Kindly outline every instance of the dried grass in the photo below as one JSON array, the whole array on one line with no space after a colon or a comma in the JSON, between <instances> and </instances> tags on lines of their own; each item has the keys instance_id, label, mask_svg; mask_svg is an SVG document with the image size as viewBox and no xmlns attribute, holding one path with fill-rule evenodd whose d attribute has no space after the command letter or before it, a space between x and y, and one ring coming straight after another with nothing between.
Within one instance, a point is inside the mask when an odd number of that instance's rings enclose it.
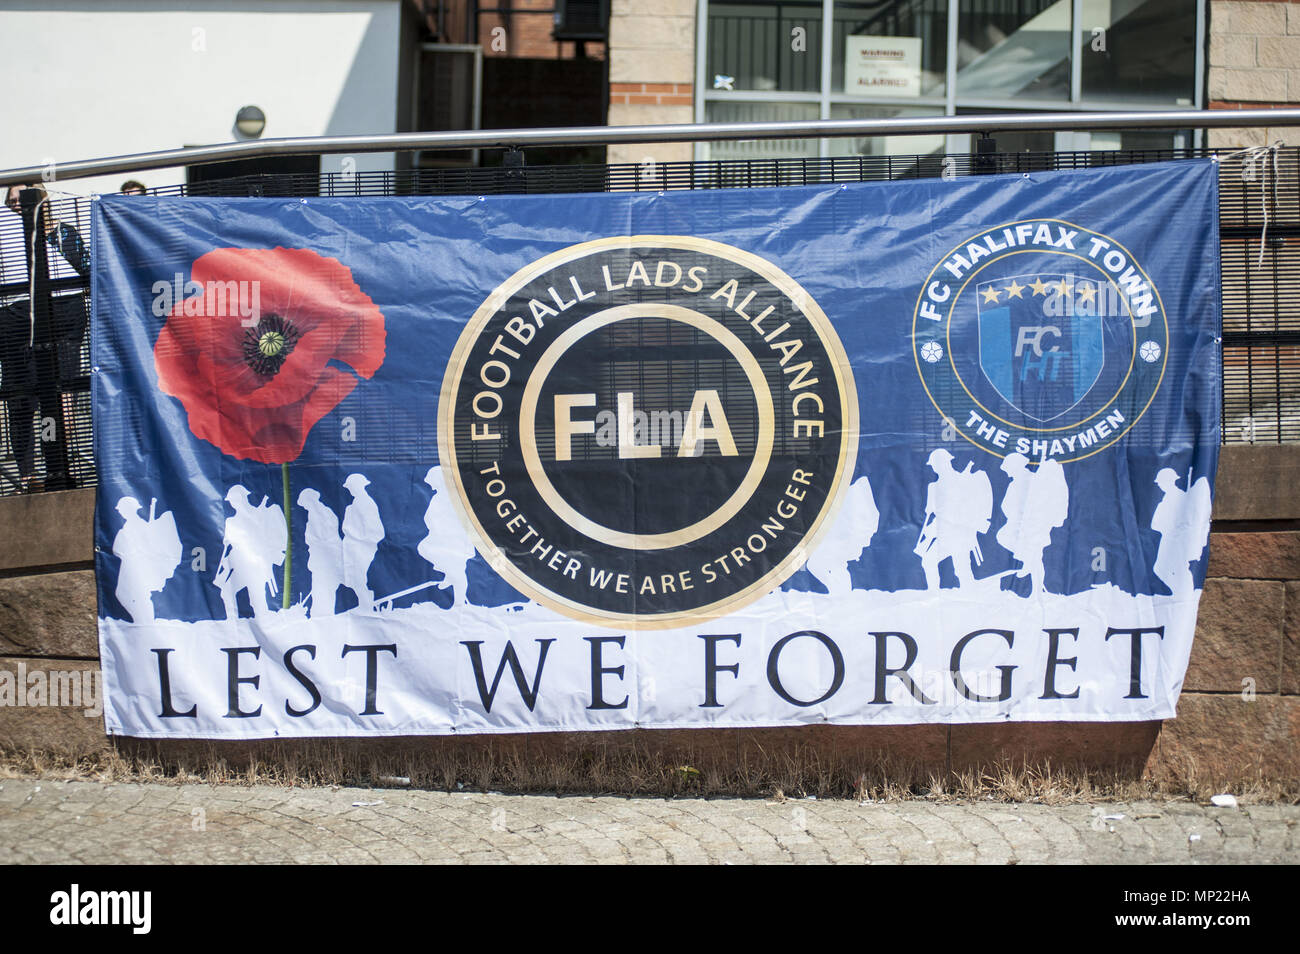
<instances>
[{"instance_id":1,"label":"dried grass","mask_svg":"<svg viewBox=\"0 0 1300 954\"><path fill-rule=\"evenodd\" d=\"M1188 798L1203 802L1219 792L1231 792L1243 803L1277 802L1300 805L1300 780L1271 779L1262 772L1242 777L1214 776L1191 763L1155 777L1134 768L1010 761L956 770L871 750L837 752L806 744L763 745L751 740L729 747L656 744L642 739L616 740L591 733L558 744L526 737L419 740L335 740L239 743L160 743L125 740L94 755L0 747L0 776L123 782L236 784L240 785L406 787L437 790L463 789L520 793L792 798L809 796L878 801L900 800L1030 802L1052 805L1113 800Z\"/></svg>"}]
</instances>

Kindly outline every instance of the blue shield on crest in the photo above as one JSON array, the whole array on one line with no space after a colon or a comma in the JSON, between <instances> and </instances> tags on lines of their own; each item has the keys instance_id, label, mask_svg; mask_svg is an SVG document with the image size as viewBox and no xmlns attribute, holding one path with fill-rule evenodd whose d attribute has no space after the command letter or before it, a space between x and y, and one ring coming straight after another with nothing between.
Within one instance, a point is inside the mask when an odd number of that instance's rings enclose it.
<instances>
[{"instance_id":1,"label":"blue shield on crest","mask_svg":"<svg viewBox=\"0 0 1300 954\"><path fill-rule=\"evenodd\" d=\"M1067 273L1033 273L980 282L975 289L979 313L980 368L985 378L1003 399L1028 417L1046 424L1077 406L1097 382L1104 364L1103 318L1095 305L1105 285Z\"/></svg>"}]
</instances>

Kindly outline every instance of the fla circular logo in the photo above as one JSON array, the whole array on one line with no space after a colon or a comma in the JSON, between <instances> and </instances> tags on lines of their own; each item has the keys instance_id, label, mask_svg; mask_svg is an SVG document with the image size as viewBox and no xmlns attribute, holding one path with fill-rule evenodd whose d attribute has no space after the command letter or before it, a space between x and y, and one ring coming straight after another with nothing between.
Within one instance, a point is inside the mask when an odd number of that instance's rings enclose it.
<instances>
[{"instance_id":1,"label":"fla circular logo","mask_svg":"<svg viewBox=\"0 0 1300 954\"><path fill-rule=\"evenodd\" d=\"M1058 219L1031 219L997 225L970 236L949 250L930 272L919 291L912 326L913 359L928 397L953 428L971 443L1002 458L1015 452L1035 460L1054 459L1064 463L1086 458L1114 444L1147 412L1161 384L1168 360L1168 321L1158 289L1132 253L1112 237Z\"/></svg>"},{"instance_id":2,"label":"fla circular logo","mask_svg":"<svg viewBox=\"0 0 1300 954\"><path fill-rule=\"evenodd\" d=\"M799 568L836 511L856 457L858 401L848 358L830 322L811 296L775 264L736 247L688 236L637 236L602 239L571 246L528 264L491 293L464 328L445 371L438 412L440 462L472 539L491 567L526 596L571 618L643 629L668 628L729 613L769 593Z\"/></svg>"}]
</instances>

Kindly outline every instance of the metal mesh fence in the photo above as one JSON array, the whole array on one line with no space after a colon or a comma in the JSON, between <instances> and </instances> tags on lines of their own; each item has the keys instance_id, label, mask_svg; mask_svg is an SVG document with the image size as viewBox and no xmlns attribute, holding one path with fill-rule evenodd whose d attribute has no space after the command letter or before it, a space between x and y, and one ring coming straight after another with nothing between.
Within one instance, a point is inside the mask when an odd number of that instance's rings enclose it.
<instances>
[{"instance_id":1,"label":"metal mesh fence","mask_svg":"<svg viewBox=\"0 0 1300 954\"><path fill-rule=\"evenodd\" d=\"M89 386L88 296L90 207L88 200L54 195L43 200L35 211L44 242L33 243L25 236L21 217L12 206L0 214L0 495L88 486L94 483ZM30 254L40 252L49 264L36 270L40 280L34 283L27 264Z\"/></svg>"},{"instance_id":2,"label":"metal mesh fence","mask_svg":"<svg viewBox=\"0 0 1300 954\"><path fill-rule=\"evenodd\" d=\"M22 218L11 209L0 213L0 495L94 485L87 343L88 262L80 248L81 236L89 237L90 200L53 194L42 204L49 283L34 289L27 263L36 246L24 237ZM154 189L151 194L185 196L348 196L512 194L765 187L1087 168L1161 161L1213 154L1212 150L1161 150L770 159L532 167L509 164L492 168L418 169L388 172L247 176ZM1289 147L1265 165L1225 151L1220 168L1220 203L1223 322L1223 442L1228 443L1300 443L1300 150Z\"/></svg>"}]
</instances>

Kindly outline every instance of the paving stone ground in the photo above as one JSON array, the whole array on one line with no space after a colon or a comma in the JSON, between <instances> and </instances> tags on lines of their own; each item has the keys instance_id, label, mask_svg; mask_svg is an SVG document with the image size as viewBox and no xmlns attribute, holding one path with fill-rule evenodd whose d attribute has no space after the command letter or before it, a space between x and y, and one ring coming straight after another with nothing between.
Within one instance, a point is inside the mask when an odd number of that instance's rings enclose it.
<instances>
[{"instance_id":1,"label":"paving stone ground","mask_svg":"<svg viewBox=\"0 0 1300 954\"><path fill-rule=\"evenodd\" d=\"M1176 801L1082 804L1051 807L1033 804L900 802L878 803L832 800L673 799L456 793L388 789L136 784L7 779L0 783L0 863L604 863L1018 863L1099 864L1300 863L1300 806L1267 805L1221 808Z\"/></svg>"}]
</instances>

